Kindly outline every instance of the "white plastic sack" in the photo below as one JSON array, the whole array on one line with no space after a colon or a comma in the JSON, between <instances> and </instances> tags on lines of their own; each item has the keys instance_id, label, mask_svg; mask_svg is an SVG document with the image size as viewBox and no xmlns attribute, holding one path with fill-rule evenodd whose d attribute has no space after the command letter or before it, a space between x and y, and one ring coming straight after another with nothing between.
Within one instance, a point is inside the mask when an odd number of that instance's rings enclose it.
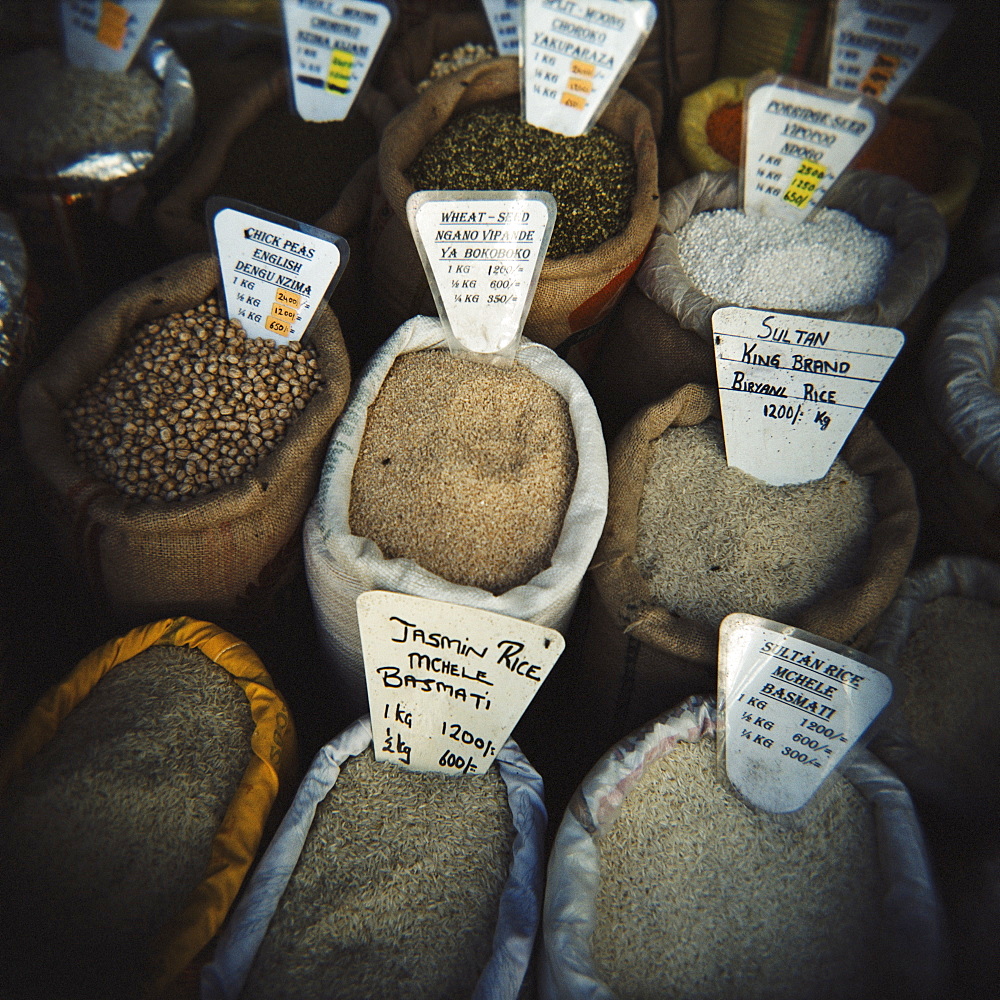
<instances>
[{"instance_id":1,"label":"white plastic sack","mask_svg":"<svg viewBox=\"0 0 1000 1000\"><path fill-rule=\"evenodd\" d=\"M974 467L994 485L1000 486L1000 394L992 383L993 372L1000 358L1000 275L993 275L972 286L953 303L939 322L926 348L923 361L925 384L935 421L945 432L964 460Z\"/></svg>"},{"instance_id":2,"label":"white plastic sack","mask_svg":"<svg viewBox=\"0 0 1000 1000\"><path fill-rule=\"evenodd\" d=\"M596 924L596 900L600 883L600 853L595 839L612 827L623 801L645 767L674 749L679 741L696 742L715 733L715 708L712 700L695 696L631 734L602 756L581 784L565 813L550 854L543 917L543 946L538 989L542 1000L613 1000L614 994L600 978L593 961L591 943ZM885 891L882 903L886 928L886 964L899 988L898 995L923 1000L938 996L944 977L944 941L941 908L936 894L922 832L909 795L900 781L868 751L857 750L843 773L871 803L876 821Z\"/></svg>"},{"instance_id":3,"label":"white plastic sack","mask_svg":"<svg viewBox=\"0 0 1000 1000\"><path fill-rule=\"evenodd\" d=\"M306 573L322 641L342 693L356 712L364 712L367 700L356 600L359 595L370 590L385 590L478 608L563 631L569 622L584 574L599 540L607 513L608 481L607 458L602 429L591 396L575 371L549 348L524 340L516 358L561 394L568 403L578 456L578 472L551 565L528 582L497 596L476 587L453 584L407 558L386 559L373 541L350 534L349 513L352 477L369 409L397 355L444 345L440 319L418 316L404 323L377 352L354 389L331 440L316 496L306 517L303 530Z\"/></svg>"},{"instance_id":4,"label":"white plastic sack","mask_svg":"<svg viewBox=\"0 0 1000 1000\"><path fill-rule=\"evenodd\" d=\"M257 952L299 858L320 802L335 785L343 762L365 751L373 740L369 717L360 719L320 750L301 784L293 802L256 869L217 944L213 961L202 970L202 1000L238 1000ZM500 901L491 957L480 977L470 1000L516 1000L529 966L540 916L544 862L544 835L546 819L541 778L513 741L508 740L494 761L505 784L515 832L510 869Z\"/></svg>"}]
</instances>

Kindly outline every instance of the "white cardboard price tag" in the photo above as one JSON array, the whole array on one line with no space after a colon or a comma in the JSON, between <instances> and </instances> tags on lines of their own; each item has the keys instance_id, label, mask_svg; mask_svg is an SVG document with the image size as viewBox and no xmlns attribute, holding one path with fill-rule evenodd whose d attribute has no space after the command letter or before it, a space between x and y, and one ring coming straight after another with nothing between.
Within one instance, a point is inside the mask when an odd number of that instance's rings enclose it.
<instances>
[{"instance_id":1,"label":"white cardboard price tag","mask_svg":"<svg viewBox=\"0 0 1000 1000\"><path fill-rule=\"evenodd\" d=\"M564 638L557 631L491 612L402 594L371 590L359 596L357 603L376 759L392 761L411 770L468 774L485 773L563 650Z\"/></svg>"},{"instance_id":2,"label":"white cardboard price tag","mask_svg":"<svg viewBox=\"0 0 1000 1000\"><path fill-rule=\"evenodd\" d=\"M868 97L812 87L791 79L764 73L759 84L748 84L746 102L745 151L742 194L744 211L799 222L804 222L876 129L883 111L880 105Z\"/></svg>"},{"instance_id":3,"label":"white cardboard price tag","mask_svg":"<svg viewBox=\"0 0 1000 1000\"><path fill-rule=\"evenodd\" d=\"M162 4L162 0L62 0L61 9L66 57L72 65L112 72L125 72L134 58Z\"/></svg>"},{"instance_id":4,"label":"white cardboard price tag","mask_svg":"<svg viewBox=\"0 0 1000 1000\"><path fill-rule=\"evenodd\" d=\"M530 124L569 136L578 136L588 131L605 107L630 67L656 20L656 6L649 0L523 0L520 58L523 117Z\"/></svg>"},{"instance_id":5,"label":"white cardboard price tag","mask_svg":"<svg viewBox=\"0 0 1000 1000\"><path fill-rule=\"evenodd\" d=\"M907 0L906 4L886 0L839 0L836 7L832 46L827 81L828 87L866 94L887 104L893 99L948 26L954 14L954 5L934 0Z\"/></svg>"},{"instance_id":6,"label":"white cardboard price tag","mask_svg":"<svg viewBox=\"0 0 1000 1000\"><path fill-rule=\"evenodd\" d=\"M520 39L521 0L482 0L482 4L490 26L498 56L503 57L518 55Z\"/></svg>"},{"instance_id":7,"label":"white cardboard price tag","mask_svg":"<svg viewBox=\"0 0 1000 1000\"><path fill-rule=\"evenodd\" d=\"M407 218L451 348L483 355L513 356L531 305L556 217L556 201L549 192L414 192L407 200Z\"/></svg>"},{"instance_id":8,"label":"white cardboard price tag","mask_svg":"<svg viewBox=\"0 0 1000 1000\"><path fill-rule=\"evenodd\" d=\"M723 307L712 316L713 334L727 462L772 485L803 483L824 477L857 421L903 345L905 336L896 329L735 307Z\"/></svg>"},{"instance_id":9,"label":"white cardboard price tag","mask_svg":"<svg viewBox=\"0 0 1000 1000\"><path fill-rule=\"evenodd\" d=\"M283 0L282 7L290 66L293 103L297 113L305 120L317 122L338 121L346 118L372 66L395 15L395 7L391 3L372 0Z\"/></svg>"},{"instance_id":10,"label":"white cardboard price tag","mask_svg":"<svg viewBox=\"0 0 1000 1000\"><path fill-rule=\"evenodd\" d=\"M747 614L728 615L720 625L720 710L723 738L719 743L720 758L729 781L749 804L772 813L788 813L803 807L891 701L893 682L872 660L855 650L779 623Z\"/></svg>"},{"instance_id":11,"label":"white cardboard price tag","mask_svg":"<svg viewBox=\"0 0 1000 1000\"><path fill-rule=\"evenodd\" d=\"M239 319L249 337L271 339L280 343L302 339L321 301L332 293L346 266L351 251L345 238L236 200L211 197L206 204L206 218L220 266L227 314L232 319Z\"/></svg>"}]
</instances>

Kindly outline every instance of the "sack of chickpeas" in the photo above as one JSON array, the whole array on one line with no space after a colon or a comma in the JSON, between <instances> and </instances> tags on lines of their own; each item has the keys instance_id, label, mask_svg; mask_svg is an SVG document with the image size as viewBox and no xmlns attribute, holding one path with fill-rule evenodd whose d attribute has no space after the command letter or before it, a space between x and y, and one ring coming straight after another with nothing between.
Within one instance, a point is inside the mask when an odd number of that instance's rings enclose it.
<instances>
[{"instance_id":1,"label":"sack of chickpeas","mask_svg":"<svg viewBox=\"0 0 1000 1000\"><path fill-rule=\"evenodd\" d=\"M607 500L607 465L603 435L591 400L575 371L545 346L524 341L512 367L499 367L454 356L445 349L441 320L417 316L399 328L372 359L358 383L330 444L320 484L304 525L306 575L323 644L342 692L362 714L367 700L356 600L366 590L385 590L470 606L560 630L566 625L605 520Z\"/></svg>"},{"instance_id":2,"label":"sack of chickpeas","mask_svg":"<svg viewBox=\"0 0 1000 1000\"><path fill-rule=\"evenodd\" d=\"M222 925L260 846L272 804L296 774L295 735L289 712L260 660L246 644L212 624L183 617L143 626L94 650L39 701L0 759L0 979L10 1000L57 996L127 998L159 996L195 962Z\"/></svg>"},{"instance_id":3,"label":"sack of chickpeas","mask_svg":"<svg viewBox=\"0 0 1000 1000\"><path fill-rule=\"evenodd\" d=\"M869 418L862 416L827 475L811 483L773 487L726 463L717 392L691 384L641 411L619 434L609 454L609 504L607 521L590 570L594 586L591 619L575 625L590 632L573 668L570 692L580 736L592 754L688 694L714 692L719 623L729 613L751 613L797 627L837 642L861 644L896 593L909 566L918 533L918 508L911 474Z\"/></svg>"},{"instance_id":4,"label":"sack of chickpeas","mask_svg":"<svg viewBox=\"0 0 1000 1000\"><path fill-rule=\"evenodd\" d=\"M909 318L944 267L948 244L947 226L931 201L901 179L865 171L845 173L812 221L796 225L736 211L740 192L738 173L701 173L664 194L656 235L634 281L657 309L655 313L635 311L613 320L603 338L587 380L604 421L613 435L638 408L661 398L684 383L695 366L714 366L712 315L725 305L774 310L856 323L899 328Z\"/></svg>"},{"instance_id":5,"label":"sack of chickpeas","mask_svg":"<svg viewBox=\"0 0 1000 1000\"><path fill-rule=\"evenodd\" d=\"M208 254L187 257L125 287L91 312L28 379L19 400L22 445L48 494L55 496L54 519L93 590L117 608L136 614L191 612L217 617L264 598L296 564L301 522L315 489L328 437L349 393L350 367L337 318L326 305L319 307L307 342L283 344L248 338L238 323L224 319L215 300L219 278L218 260Z\"/></svg>"},{"instance_id":6,"label":"sack of chickpeas","mask_svg":"<svg viewBox=\"0 0 1000 1000\"><path fill-rule=\"evenodd\" d=\"M711 700L694 698L657 717L606 751L583 781L563 817L548 863L539 980L542 1000L582 1000L586 998L645 1000L864 1000L874 996L931 1000L942 995L948 974L943 916L919 820L904 785L868 751L859 748L800 812L777 816L751 809L725 786L717 773L715 708Z\"/></svg>"},{"instance_id":7,"label":"sack of chickpeas","mask_svg":"<svg viewBox=\"0 0 1000 1000\"><path fill-rule=\"evenodd\" d=\"M623 90L616 93L593 129L585 136L571 138L528 125L521 118L518 102L520 86L516 59L508 58L477 64L441 80L395 117L383 133L378 152L378 181L369 232L370 280L378 308L392 327L417 314L434 314L434 302L405 216L406 199L416 190L548 190L558 202L555 226L523 333L554 349L569 337L594 325L609 311L642 260L655 225L658 204L657 151L647 107Z\"/></svg>"},{"instance_id":8,"label":"sack of chickpeas","mask_svg":"<svg viewBox=\"0 0 1000 1000\"><path fill-rule=\"evenodd\" d=\"M270 1000L279 996L310 1000L390 998L422 1000L516 1000L523 992L541 911L545 821L541 779L513 741L507 741L488 770L472 777L408 771L394 763L374 760L371 721L365 716L320 750L299 789L296 798L255 872L202 977L204 1000Z\"/></svg>"}]
</instances>

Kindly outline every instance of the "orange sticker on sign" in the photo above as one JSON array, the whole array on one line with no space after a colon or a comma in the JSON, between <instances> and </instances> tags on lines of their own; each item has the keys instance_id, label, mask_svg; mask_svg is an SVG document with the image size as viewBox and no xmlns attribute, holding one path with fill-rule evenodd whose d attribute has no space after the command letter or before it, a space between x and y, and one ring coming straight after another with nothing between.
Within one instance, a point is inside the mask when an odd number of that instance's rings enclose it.
<instances>
[{"instance_id":1,"label":"orange sticker on sign","mask_svg":"<svg viewBox=\"0 0 1000 1000\"><path fill-rule=\"evenodd\" d=\"M573 60L571 64L571 73L575 75L589 77L594 75L596 68L594 64L583 62L579 60Z\"/></svg>"},{"instance_id":2,"label":"orange sticker on sign","mask_svg":"<svg viewBox=\"0 0 1000 1000\"><path fill-rule=\"evenodd\" d=\"M297 310L300 306L302 300L299 294L282 289L277 289L275 295L275 302L289 306Z\"/></svg>"},{"instance_id":3,"label":"orange sticker on sign","mask_svg":"<svg viewBox=\"0 0 1000 1000\"><path fill-rule=\"evenodd\" d=\"M272 313L267 319L264 324L265 329L271 332L287 337L291 328L290 324L286 322Z\"/></svg>"},{"instance_id":4,"label":"orange sticker on sign","mask_svg":"<svg viewBox=\"0 0 1000 1000\"><path fill-rule=\"evenodd\" d=\"M574 77L570 77L567 83L567 87L568 91L572 91L580 93L589 94L593 88L593 83L589 79Z\"/></svg>"},{"instance_id":5,"label":"orange sticker on sign","mask_svg":"<svg viewBox=\"0 0 1000 1000\"><path fill-rule=\"evenodd\" d=\"M127 9L118 4L104 0L101 5L101 11L96 36L98 42L116 51L121 51L124 46L130 14Z\"/></svg>"},{"instance_id":6,"label":"orange sticker on sign","mask_svg":"<svg viewBox=\"0 0 1000 1000\"><path fill-rule=\"evenodd\" d=\"M560 103L577 110L583 110L586 106L586 99L567 91L561 96Z\"/></svg>"},{"instance_id":7,"label":"orange sticker on sign","mask_svg":"<svg viewBox=\"0 0 1000 1000\"><path fill-rule=\"evenodd\" d=\"M901 61L899 57L880 53L876 57L867 74L858 87L859 92L878 98L892 80L895 73L899 66Z\"/></svg>"}]
</instances>

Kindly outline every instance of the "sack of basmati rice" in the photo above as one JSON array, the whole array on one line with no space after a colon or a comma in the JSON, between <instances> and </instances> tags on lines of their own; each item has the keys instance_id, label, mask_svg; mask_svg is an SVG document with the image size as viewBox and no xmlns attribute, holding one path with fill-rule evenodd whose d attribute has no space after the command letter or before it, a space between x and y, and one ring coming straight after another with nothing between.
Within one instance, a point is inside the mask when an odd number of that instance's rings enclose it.
<instances>
[{"instance_id":1,"label":"sack of basmati rice","mask_svg":"<svg viewBox=\"0 0 1000 1000\"><path fill-rule=\"evenodd\" d=\"M272 803L295 773L295 735L289 712L256 654L240 640L213 625L181 616L138 628L92 652L38 703L0 761L0 973L5 997L97 996L117 999L159 995L199 956L221 926L259 847Z\"/></svg>"},{"instance_id":2,"label":"sack of basmati rice","mask_svg":"<svg viewBox=\"0 0 1000 1000\"><path fill-rule=\"evenodd\" d=\"M421 999L516 1000L524 984L540 916L545 816L540 778L512 740L498 753L495 766L474 777L410 772L393 763L374 761L371 722L366 716L321 749L235 911L202 978L204 1000L264 1000L293 996L300 1000Z\"/></svg>"},{"instance_id":3,"label":"sack of basmati rice","mask_svg":"<svg viewBox=\"0 0 1000 1000\"><path fill-rule=\"evenodd\" d=\"M563 817L548 863L540 976L542 1000L612 999L685 1000L693 996L714 1000L848 1000L882 996L934 999L946 982L943 917L917 816L904 785L872 755L862 750L830 778L814 800L797 813L778 817L751 809L721 784L716 771L715 712L711 701L695 697L650 722L607 751L582 782Z\"/></svg>"}]
</instances>

